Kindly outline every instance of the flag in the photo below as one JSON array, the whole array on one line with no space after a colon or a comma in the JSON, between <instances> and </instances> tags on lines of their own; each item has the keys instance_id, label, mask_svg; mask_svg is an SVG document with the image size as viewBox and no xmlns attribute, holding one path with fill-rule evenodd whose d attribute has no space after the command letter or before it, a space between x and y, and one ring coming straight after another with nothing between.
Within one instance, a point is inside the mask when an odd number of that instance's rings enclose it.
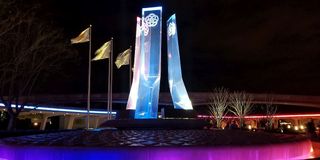
<instances>
[{"instance_id":1,"label":"flag","mask_svg":"<svg viewBox=\"0 0 320 160\"><path fill-rule=\"evenodd\" d=\"M93 61L105 59L110 57L111 45L111 40L107 42L102 45L95 53L96 56L91 60Z\"/></svg>"},{"instance_id":2,"label":"flag","mask_svg":"<svg viewBox=\"0 0 320 160\"><path fill-rule=\"evenodd\" d=\"M72 39L71 40L71 44L80 43L82 43L90 41L90 27L88 28L83 31L76 37Z\"/></svg>"},{"instance_id":3,"label":"flag","mask_svg":"<svg viewBox=\"0 0 320 160\"><path fill-rule=\"evenodd\" d=\"M128 49L118 55L116 59L115 63L118 69L123 65L128 65L130 60L131 52L131 48Z\"/></svg>"}]
</instances>

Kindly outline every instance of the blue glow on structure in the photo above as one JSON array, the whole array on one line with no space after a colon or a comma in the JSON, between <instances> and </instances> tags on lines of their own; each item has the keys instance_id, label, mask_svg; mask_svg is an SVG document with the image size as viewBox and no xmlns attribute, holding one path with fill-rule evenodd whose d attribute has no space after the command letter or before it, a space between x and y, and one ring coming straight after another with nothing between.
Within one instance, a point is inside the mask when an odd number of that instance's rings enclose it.
<instances>
[{"instance_id":1,"label":"blue glow on structure","mask_svg":"<svg viewBox=\"0 0 320 160\"><path fill-rule=\"evenodd\" d=\"M73 109L62 108L48 107L38 106L40 107L34 106L24 106L24 109L34 110L38 111L42 111L59 112L64 112L75 113L86 114L87 112L87 110ZM90 113L93 114L109 114L109 112L105 111L101 111L91 110ZM0 107L4 107L5 105L2 103L0 103ZM11 107L14 108L17 106L14 104L12 104ZM116 112L111 112L111 114L116 115ZM18 105L18 108L20 108L20 105Z\"/></svg>"},{"instance_id":2,"label":"blue glow on structure","mask_svg":"<svg viewBox=\"0 0 320 160\"><path fill-rule=\"evenodd\" d=\"M138 91L138 97L136 106L135 117L137 119L157 119L158 107L159 95L160 85L161 63L161 41L162 19L162 7L153 7L151 8L143 8L142 11L141 37L141 44L140 61L140 65Z\"/></svg>"},{"instance_id":3,"label":"blue glow on structure","mask_svg":"<svg viewBox=\"0 0 320 160\"><path fill-rule=\"evenodd\" d=\"M157 6L159 7L152 7L144 8L143 7L142 12L147 11L161 10L162 12L162 6Z\"/></svg>"},{"instance_id":4,"label":"blue glow on structure","mask_svg":"<svg viewBox=\"0 0 320 160\"><path fill-rule=\"evenodd\" d=\"M176 22L176 17L174 13L168 20L167 23L167 38L168 60L168 74L169 86L174 106L175 109L179 109L192 110L193 108L185 86L182 77L181 68L180 57L178 39L177 27Z\"/></svg>"}]
</instances>

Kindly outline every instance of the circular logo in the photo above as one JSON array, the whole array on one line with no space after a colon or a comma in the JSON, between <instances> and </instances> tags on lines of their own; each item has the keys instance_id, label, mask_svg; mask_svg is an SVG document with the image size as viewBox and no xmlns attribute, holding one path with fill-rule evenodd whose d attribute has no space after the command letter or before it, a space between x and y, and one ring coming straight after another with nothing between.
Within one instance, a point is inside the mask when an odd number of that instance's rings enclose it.
<instances>
[{"instance_id":1,"label":"circular logo","mask_svg":"<svg viewBox=\"0 0 320 160\"><path fill-rule=\"evenodd\" d=\"M158 24L159 18L158 16L153 13L150 14L144 18L144 20L145 24L149 27L154 27Z\"/></svg>"}]
</instances>

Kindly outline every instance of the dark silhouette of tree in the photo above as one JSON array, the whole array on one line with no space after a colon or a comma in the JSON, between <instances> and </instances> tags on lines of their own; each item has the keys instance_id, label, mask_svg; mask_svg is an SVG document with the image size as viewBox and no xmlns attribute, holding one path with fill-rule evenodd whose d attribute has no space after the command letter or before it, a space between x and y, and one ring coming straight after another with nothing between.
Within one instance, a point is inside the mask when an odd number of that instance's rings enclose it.
<instances>
[{"instance_id":1,"label":"dark silhouette of tree","mask_svg":"<svg viewBox=\"0 0 320 160\"><path fill-rule=\"evenodd\" d=\"M43 17L39 11L39 5L32 4L28 5L22 1L16 1L2 0L0 3L0 59L0 100L5 106L9 115L8 131L14 129L16 119L19 114L24 108L25 105L28 104L28 99L35 87L39 85L37 80L44 74L55 72L61 64L76 55L69 50L70 43L62 35L60 30L56 28L53 24L38 17ZM19 104L14 107L10 107L14 104Z\"/></svg>"}]
</instances>

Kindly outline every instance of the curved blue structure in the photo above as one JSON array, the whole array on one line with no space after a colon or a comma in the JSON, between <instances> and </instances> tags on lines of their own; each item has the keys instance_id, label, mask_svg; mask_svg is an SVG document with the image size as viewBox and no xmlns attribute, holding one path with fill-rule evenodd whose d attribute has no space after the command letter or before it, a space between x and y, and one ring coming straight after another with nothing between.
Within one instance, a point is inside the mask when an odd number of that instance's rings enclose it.
<instances>
[{"instance_id":1,"label":"curved blue structure","mask_svg":"<svg viewBox=\"0 0 320 160\"><path fill-rule=\"evenodd\" d=\"M193 108L185 86L182 77L181 68L180 57L178 39L176 20L176 17L174 13L168 20L167 23L167 38L168 60L168 78L170 91L174 106L175 109L179 109L192 110Z\"/></svg>"}]
</instances>

